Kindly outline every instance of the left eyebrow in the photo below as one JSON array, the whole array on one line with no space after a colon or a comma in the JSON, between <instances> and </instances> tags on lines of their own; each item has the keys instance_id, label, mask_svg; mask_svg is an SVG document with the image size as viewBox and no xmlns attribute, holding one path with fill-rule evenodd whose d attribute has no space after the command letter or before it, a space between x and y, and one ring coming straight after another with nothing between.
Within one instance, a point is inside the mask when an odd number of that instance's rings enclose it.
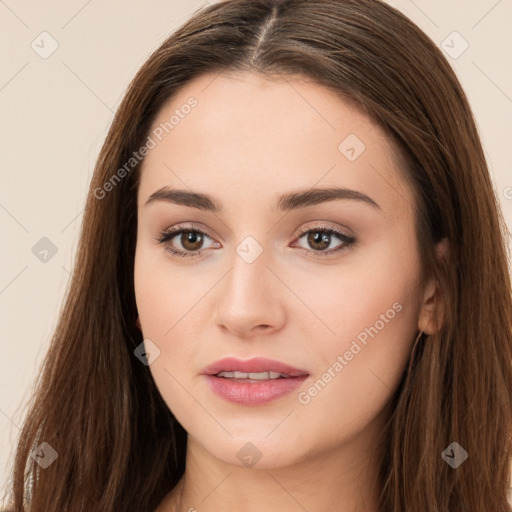
<instances>
[{"instance_id":1,"label":"left eyebrow","mask_svg":"<svg viewBox=\"0 0 512 512\"><path fill-rule=\"evenodd\" d=\"M332 188L312 189L286 194L280 197L278 204L278 210L282 210L287 211L313 205L335 200L355 200L364 202L377 209L381 209L379 205L373 199L361 192L354 190L344 188L330 187Z\"/></svg>"},{"instance_id":2,"label":"left eyebrow","mask_svg":"<svg viewBox=\"0 0 512 512\"><path fill-rule=\"evenodd\" d=\"M351 189L331 187L332 188L312 189L304 190L285 194L280 197L276 208L281 211L288 211L319 204L330 201L337 200L354 200L361 201L377 209L381 209L379 205L373 199L361 192ZM164 201L176 204L213 212L218 213L222 210L222 205L212 197L206 194L197 192L192 192L185 190L172 189L168 187L163 187L150 195L145 204L145 206L155 201Z\"/></svg>"}]
</instances>

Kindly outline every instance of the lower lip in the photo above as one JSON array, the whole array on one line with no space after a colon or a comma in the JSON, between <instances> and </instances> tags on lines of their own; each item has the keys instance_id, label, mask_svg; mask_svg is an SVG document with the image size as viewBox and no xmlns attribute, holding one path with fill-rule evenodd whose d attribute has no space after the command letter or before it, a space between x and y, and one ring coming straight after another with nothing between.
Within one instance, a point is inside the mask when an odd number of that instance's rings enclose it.
<instances>
[{"instance_id":1,"label":"lower lip","mask_svg":"<svg viewBox=\"0 0 512 512\"><path fill-rule=\"evenodd\" d=\"M248 406L256 406L271 402L291 392L302 384L307 379L307 375L299 377L272 379L256 382L245 382L238 380L208 375L206 377L213 392L222 398L230 402Z\"/></svg>"}]
</instances>

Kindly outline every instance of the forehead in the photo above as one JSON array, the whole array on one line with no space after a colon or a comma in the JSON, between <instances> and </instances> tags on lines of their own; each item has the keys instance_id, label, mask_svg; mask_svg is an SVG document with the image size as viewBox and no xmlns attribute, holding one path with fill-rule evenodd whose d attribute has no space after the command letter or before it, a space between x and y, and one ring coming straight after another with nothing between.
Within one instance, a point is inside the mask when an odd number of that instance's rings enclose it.
<instances>
[{"instance_id":1,"label":"forehead","mask_svg":"<svg viewBox=\"0 0 512 512\"><path fill-rule=\"evenodd\" d=\"M182 87L160 110L152 124L149 134L156 144L146 156L141 167L139 202L159 188L165 186L205 191L225 200L238 199L243 205L255 200L272 201L279 193L318 186L332 186L356 189L376 199L385 208L409 207L413 204L412 192L402 179L397 151L383 130L353 103L344 100L335 92L301 77L284 76L270 79L256 73L238 72L202 75Z\"/></svg>"}]
</instances>

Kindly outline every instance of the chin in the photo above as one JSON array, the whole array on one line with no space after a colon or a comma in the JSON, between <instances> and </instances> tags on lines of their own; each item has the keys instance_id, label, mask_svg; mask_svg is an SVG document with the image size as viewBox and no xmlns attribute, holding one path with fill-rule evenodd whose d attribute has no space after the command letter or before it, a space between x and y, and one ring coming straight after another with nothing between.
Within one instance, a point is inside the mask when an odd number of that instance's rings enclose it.
<instances>
[{"instance_id":1,"label":"chin","mask_svg":"<svg viewBox=\"0 0 512 512\"><path fill-rule=\"evenodd\" d=\"M232 438L227 436L222 439L209 438L204 440L203 448L207 450L213 457L227 464L241 468L256 469L269 469L288 466L298 462L305 457L304 446L299 440L295 442L288 437L287 442L281 437L277 436L271 439L272 433L267 438L268 430L263 433L259 432L253 435L246 435L236 436Z\"/></svg>"}]
</instances>

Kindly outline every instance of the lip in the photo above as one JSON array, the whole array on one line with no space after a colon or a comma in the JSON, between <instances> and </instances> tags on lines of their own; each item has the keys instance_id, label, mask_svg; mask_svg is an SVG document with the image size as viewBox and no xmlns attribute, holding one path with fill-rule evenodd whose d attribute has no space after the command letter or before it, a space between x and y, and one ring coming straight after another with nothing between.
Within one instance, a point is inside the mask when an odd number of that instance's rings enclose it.
<instances>
[{"instance_id":1,"label":"lip","mask_svg":"<svg viewBox=\"0 0 512 512\"><path fill-rule=\"evenodd\" d=\"M301 385L309 376L308 372L291 366L279 361L258 357L248 360L241 360L234 358L224 358L206 367L202 373L206 378L211 390L217 395L229 402L247 406L257 406L271 402L286 395ZM216 376L216 374L224 371L238 371L250 373L274 371L286 375L286 378L270 379L256 382L252 381L248 382Z\"/></svg>"},{"instance_id":2,"label":"lip","mask_svg":"<svg viewBox=\"0 0 512 512\"><path fill-rule=\"evenodd\" d=\"M273 371L287 375L289 377L294 377L307 376L308 372L304 370L296 368L276 360L269 359L262 357L258 357L247 360L242 360L231 357L227 357L215 362L203 369L202 375L215 375L220 372L225 371L238 371L250 373Z\"/></svg>"}]
</instances>

